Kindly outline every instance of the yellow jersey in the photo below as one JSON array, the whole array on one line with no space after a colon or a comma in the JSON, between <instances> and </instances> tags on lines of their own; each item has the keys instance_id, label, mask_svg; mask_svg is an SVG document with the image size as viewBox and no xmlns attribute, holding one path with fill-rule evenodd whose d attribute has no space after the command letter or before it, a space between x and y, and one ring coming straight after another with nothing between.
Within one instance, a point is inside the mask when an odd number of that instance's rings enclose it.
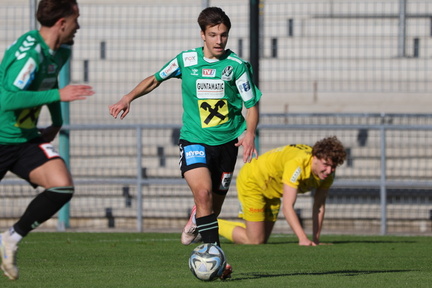
<instances>
[{"instance_id":1,"label":"yellow jersey","mask_svg":"<svg viewBox=\"0 0 432 288\"><path fill-rule=\"evenodd\" d=\"M333 173L324 180L319 179L311 172L312 156L312 147L304 144L296 144L276 148L260 155L258 159L254 159L249 163L245 164L240 171L237 181L246 181L256 187L260 187L265 197L270 199L277 198L282 198L283 194L283 184L298 189L298 193L305 193L317 188L324 189L330 188L334 181L335 173Z\"/></svg>"}]
</instances>

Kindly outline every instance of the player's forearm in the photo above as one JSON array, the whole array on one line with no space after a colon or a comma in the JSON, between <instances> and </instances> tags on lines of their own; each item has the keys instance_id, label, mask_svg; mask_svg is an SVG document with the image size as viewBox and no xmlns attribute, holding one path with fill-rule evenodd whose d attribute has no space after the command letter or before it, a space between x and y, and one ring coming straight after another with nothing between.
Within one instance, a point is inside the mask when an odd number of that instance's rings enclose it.
<instances>
[{"instance_id":1,"label":"player's forearm","mask_svg":"<svg viewBox=\"0 0 432 288\"><path fill-rule=\"evenodd\" d=\"M0 106L3 111L14 111L14 110L30 108L41 106L47 104L53 103L60 100L60 95L58 89L49 90L45 91L10 91L5 89L1 89L0 92L2 94Z\"/></svg>"},{"instance_id":2,"label":"player's forearm","mask_svg":"<svg viewBox=\"0 0 432 288\"><path fill-rule=\"evenodd\" d=\"M319 243L320 235L321 232L324 219L325 210L325 206L322 206L318 208L313 210L313 240L315 243Z\"/></svg>"},{"instance_id":3,"label":"player's forearm","mask_svg":"<svg viewBox=\"0 0 432 288\"><path fill-rule=\"evenodd\" d=\"M252 107L248 109L247 108L246 120L247 126L246 133L254 136L255 138L256 133L256 129L259 122L259 109L257 105L256 105Z\"/></svg>"},{"instance_id":4,"label":"player's forearm","mask_svg":"<svg viewBox=\"0 0 432 288\"><path fill-rule=\"evenodd\" d=\"M304 241L308 239L306 234L303 229L293 207L286 207L288 208L284 208L284 214L287 221L291 228L298 238L300 242Z\"/></svg>"},{"instance_id":5,"label":"player's forearm","mask_svg":"<svg viewBox=\"0 0 432 288\"><path fill-rule=\"evenodd\" d=\"M131 102L136 99L149 93L159 86L160 82L159 83L153 75L148 77L143 80L130 92L124 96L124 99L130 103Z\"/></svg>"}]
</instances>

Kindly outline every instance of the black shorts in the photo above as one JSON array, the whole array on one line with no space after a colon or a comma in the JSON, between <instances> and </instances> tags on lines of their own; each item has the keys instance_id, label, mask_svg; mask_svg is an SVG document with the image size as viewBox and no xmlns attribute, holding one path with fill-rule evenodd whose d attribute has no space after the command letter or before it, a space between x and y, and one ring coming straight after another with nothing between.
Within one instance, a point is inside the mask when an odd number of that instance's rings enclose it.
<instances>
[{"instance_id":1,"label":"black shorts","mask_svg":"<svg viewBox=\"0 0 432 288\"><path fill-rule=\"evenodd\" d=\"M210 170L212 181L212 188L214 193L222 195L226 195L228 191L233 175L238 153L238 147L234 145L239 141L236 139L225 144L216 146L211 146L198 143L192 143L181 138L179 142L180 154L180 166L182 177L186 171L200 167L206 167Z\"/></svg>"},{"instance_id":2,"label":"black shorts","mask_svg":"<svg viewBox=\"0 0 432 288\"><path fill-rule=\"evenodd\" d=\"M59 154L51 143L43 141L41 138L37 138L25 143L6 145L0 145L0 181L4 177L7 172L10 171L20 177L28 181L33 187L37 186L30 182L29 175L31 171L40 166L53 159L61 158Z\"/></svg>"}]
</instances>

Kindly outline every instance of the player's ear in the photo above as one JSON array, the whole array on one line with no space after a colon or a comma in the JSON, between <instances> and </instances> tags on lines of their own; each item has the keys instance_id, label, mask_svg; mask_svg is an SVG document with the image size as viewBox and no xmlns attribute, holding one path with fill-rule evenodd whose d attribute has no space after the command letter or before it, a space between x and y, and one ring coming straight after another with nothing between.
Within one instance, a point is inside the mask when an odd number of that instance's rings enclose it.
<instances>
[{"instance_id":1,"label":"player's ear","mask_svg":"<svg viewBox=\"0 0 432 288\"><path fill-rule=\"evenodd\" d=\"M65 28L66 21L65 18L61 18L56 22L55 26L56 24L59 28L59 29L63 31Z\"/></svg>"},{"instance_id":2,"label":"player's ear","mask_svg":"<svg viewBox=\"0 0 432 288\"><path fill-rule=\"evenodd\" d=\"M201 30L200 34L203 41L205 42L205 32Z\"/></svg>"}]
</instances>

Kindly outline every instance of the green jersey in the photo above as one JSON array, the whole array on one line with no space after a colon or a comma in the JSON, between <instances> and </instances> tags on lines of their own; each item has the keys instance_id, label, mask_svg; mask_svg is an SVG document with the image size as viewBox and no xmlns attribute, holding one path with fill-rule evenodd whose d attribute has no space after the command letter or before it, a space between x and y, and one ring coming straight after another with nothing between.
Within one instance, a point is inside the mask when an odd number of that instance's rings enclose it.
<instances>
[{"instance_id":1,"label":"green jersey","mask_svg":"<svg viewBox=\"0 0 432 288\"><path fill-rule=\"evenodd\" d=\"M56 51L51 50L45 42L38 31L34 30L23 35L8 48L0 65L0 144L6 145L10 144L23 143L40 136L37 128L37 124L40 112L43 105L47 105L51 115L51 119L54 126L62 126L62 121L60 103L60 94L58 88L58 75L60 70L70 56L71 52L70 48L66 46L62 46Z\"/></svg>"},{"instance_id":2,"label":"green jersey","mask_svg":"<svg viewBox=\"0 0 432 288\"><path fill-rule=\"evenodd\" d=\"M224 144L235 139L241 135L246 128L246 122L242 114L243 103L247 109L256 105L260 99L262 94L252 81L252 69L250 64L228 49L223 56L215 61L211 59L205 59L202 47L181 52L154 75L158 81L164 81L173 77L182 79L183 125L179 138L196 143L201 143L214 146Z\"/></svg>"}]
</instances>

